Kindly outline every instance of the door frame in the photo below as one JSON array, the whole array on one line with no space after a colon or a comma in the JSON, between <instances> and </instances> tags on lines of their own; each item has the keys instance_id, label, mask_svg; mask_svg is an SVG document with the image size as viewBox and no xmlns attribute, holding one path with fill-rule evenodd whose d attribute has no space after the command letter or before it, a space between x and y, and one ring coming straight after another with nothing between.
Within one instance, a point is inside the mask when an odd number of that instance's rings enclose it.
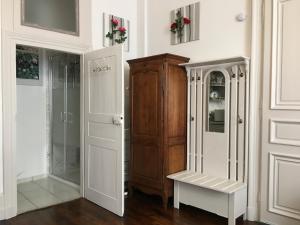
<instances>
[{"instance_id":1,"label":"door frame","mask_svg":"<svg viewBox=\"0 0 300 225\"><path fill-rule=\"evenodd\" d=\"M3 140L3 166L4 170L3 177L3 183L4 193L3 197L4 205L3 218L0 219L7 219L17 215L17 188L16 165L16 95L16 75L15 77L16 69L16 45L20 44L25 45L53 50L62 51L80 55L81 59L80 77L81 81L80 92L80 138L80 174L80 193L83 198L84 196L84 127L84 87L83 70L84 72L83 57L84 53L90 50L90 47L84 46L67 45L57 42L37 40L36 38L9 32L3 32L2 59L2 77L3 111L2 117L3 126L2 130Z\"/></svg>"},{"instance_id":2,"label":"door frame","mask_svg":"<svg viewBox=\"0 0 300 225\"><path fill-rule=\"evenodd\" d=\"M248 144L249 148L248 159L248 192L247 219L251 221L259 221L260 198L260 171L261 149L261 128L262 108L261 110L262 102L261 96L262 90L262 82L263 50L264 12L264 0L251 0L251 44L250 53L251 57L250 66L250 76L249 80L250 82L249 111L249 123Z\"/></svg>"}]
</instances>

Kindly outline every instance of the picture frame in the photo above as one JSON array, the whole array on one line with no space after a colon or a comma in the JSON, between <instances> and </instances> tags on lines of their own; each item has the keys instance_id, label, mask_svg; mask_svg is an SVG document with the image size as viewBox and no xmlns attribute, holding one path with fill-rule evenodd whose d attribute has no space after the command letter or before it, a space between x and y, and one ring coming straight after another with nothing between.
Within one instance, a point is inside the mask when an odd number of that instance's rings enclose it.
<instances>
[{"instance_id":1,"label":"picture frame","mask_svg":"<svg viewBox=\"0 0 300 225\"><path fill-rule=\"evenodd\" d=\"M16 73L17 85L41 86L43 85L42 66L41 60L42 56L41 52L42 51L37 48L29 47L25 46L17 45L16 52Z\"/></svg>"},{"instance_id":2,"label":"picture frame","mask_svg":"<svg viewBox=\"0 0 300 225\"><path fill-rule=\"evenodd\" d=\"M126 19L116 16L111 14L103 13L103 46L106 47L114 46L115 45L120 43L116 43L115 39L119 39L120 37L119 32L116 32L116 36L111 39L107 37L108 34L113 32L113 30L117 30L121 27L124 27L126 30L126 39L123 44L124 46L124 50L127 52L131 51L130 50L130 21ZM112 20L116 20L118 24L114 27L112 24Z\"/></svg>"}]
</instances>

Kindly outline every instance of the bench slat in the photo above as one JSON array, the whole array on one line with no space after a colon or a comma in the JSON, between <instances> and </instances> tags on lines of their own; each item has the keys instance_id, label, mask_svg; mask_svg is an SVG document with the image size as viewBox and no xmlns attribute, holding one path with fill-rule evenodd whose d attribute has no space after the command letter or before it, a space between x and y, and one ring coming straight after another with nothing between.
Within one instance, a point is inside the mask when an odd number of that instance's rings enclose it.
<instances>
[{"instance_id":1,"label":"bench slat","mask_svg":"<svg viewBox=\"0 0 300 225\"><path fill-rule=\"evenodd\" d=\"M186 177L184 176L188 176L194 174L195 174L195 172L189 171L183 171L173 174L167 176L167 178L172 179L178 179Z\"/></svg>"},{"instance_id":2,"label":"bench slat","mask_svg":"<svg viewBox=\"0 0 300 225\"><path fill-rule=\"evenodd\" d=\"M237 181L230 180L223 178L211 176L195 172L189 171L183 171L178 173L174 174L168 176L168 178L177 181L205 188L224 193L230 194L235 192L243 188L246 188L247 186L245 183Z\"/></svg>"}]
</instances>

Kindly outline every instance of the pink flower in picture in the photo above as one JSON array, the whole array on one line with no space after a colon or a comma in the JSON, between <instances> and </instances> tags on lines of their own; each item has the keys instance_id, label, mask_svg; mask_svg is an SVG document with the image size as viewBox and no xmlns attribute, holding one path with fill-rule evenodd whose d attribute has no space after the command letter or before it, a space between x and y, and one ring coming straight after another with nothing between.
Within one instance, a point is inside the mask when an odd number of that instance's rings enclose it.
<instances>
[{"instance_id":1,"label":"pink flower in picture","mask_svg":"<svg viewBox=\"0 0 300 225\"><path fill-rule=\"evenodd\" d=\"M191 21L188 17L184 17L183 20L184 24L188 25L192 22Z\"/></svg>"},{"instance_id":2,"label":"pink flower in picture","mask_svg":"<svg viewBox=\"0 0 300 225\"><path fill-rule=\"evenodd\" d=\"M125 33L127 31L125 27L119 27L118 29L121 33Z\"/></svg>"},{"instance_id":3,"label":"pink flower in picture","mask_svg":"<svg viewBox=\"0 0 300 225\"><path fill-rule=\"evenodd\" d=\"M119 25L119 21L117 19L113 18L112 17L111 21L114 26L118 26Z\"/></svg>"},{"instance_id":4,"label":"pink flower in picture","mask_svg":"<svg viewBox=\"0 0 300 225\"><path fill-rule=\"evenodd\" d=\"M170 28L172 29L170 30L175 30L177 27L177 23L173 22L175 23L172 23Z\"/></svg>"}]
</instances>

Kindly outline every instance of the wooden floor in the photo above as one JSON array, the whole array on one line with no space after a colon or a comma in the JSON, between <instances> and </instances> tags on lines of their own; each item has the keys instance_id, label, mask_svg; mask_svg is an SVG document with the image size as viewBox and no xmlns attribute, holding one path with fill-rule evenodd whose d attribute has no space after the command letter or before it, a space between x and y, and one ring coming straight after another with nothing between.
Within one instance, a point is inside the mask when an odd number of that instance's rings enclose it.
<instances>
[{"instance_id":1,"label":"wooden floor","mask_svg":"<svg viewBox=\"0 0 300 225\"><path fill-rule=\"evenodd\" d=\"M0 222L0 225L174 225L227 225L227 220L218 216L187 206L182 206L180 210L176 210L171 207L167 210L165 210L161 207L161 203L159 199L137 193L135 196L126 200L126 209L124 218L121 218L105 210L86 200L82 199L31 212L20 215L7 221ZM259 225L262 223L248 222L243 222L242 220L238 220L238 225Z\"/></svg>"}]
</instances>

